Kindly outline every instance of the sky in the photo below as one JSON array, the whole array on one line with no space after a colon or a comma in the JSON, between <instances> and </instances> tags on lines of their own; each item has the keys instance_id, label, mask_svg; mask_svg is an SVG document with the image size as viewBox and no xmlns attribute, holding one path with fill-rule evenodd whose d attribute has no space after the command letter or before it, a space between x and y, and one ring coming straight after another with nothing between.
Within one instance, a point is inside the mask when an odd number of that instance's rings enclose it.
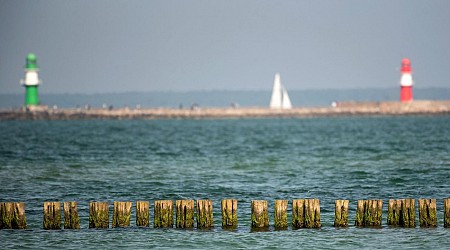
<instances>
[{"instance_id":1,"label":"sky","mask_svg":"<svg viewBox=\"0 0 450 250\"><path fill-rule=\"evenodd\" d=\"M280 72L282 82L288 90L319 89L388 88L399 86L401 58L406 57L411 58L415 87L450 87L450 0L402 0L278 1L251 0L243 1L228 0L224 1L203 0L193 1L83 0L74 1L58 0L0 0L0 94L20 93L24 91L19 82L24 76L25 57L30 52L37 54L42 82L40 93L103 93L206 90L271 90L275 73Z\"/></svg>"}]
</instances>

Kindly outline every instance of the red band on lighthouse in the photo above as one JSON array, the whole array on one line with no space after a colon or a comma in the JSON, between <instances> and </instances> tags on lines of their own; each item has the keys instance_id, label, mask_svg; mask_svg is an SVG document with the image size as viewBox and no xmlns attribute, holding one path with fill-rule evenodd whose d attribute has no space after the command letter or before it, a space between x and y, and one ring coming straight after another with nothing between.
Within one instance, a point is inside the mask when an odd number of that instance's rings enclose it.
<instances>
[{"instance_id":1,"label":"red band on lighthouse","mask_svg":"<svg viewBox=\"0 0 450 250\"><path fill-rule=\"evenodd\" d=\"M412 86L401 86L400 97L401 102L408 102L413 100L413 97Z\"/></svg>"}]
</instances>

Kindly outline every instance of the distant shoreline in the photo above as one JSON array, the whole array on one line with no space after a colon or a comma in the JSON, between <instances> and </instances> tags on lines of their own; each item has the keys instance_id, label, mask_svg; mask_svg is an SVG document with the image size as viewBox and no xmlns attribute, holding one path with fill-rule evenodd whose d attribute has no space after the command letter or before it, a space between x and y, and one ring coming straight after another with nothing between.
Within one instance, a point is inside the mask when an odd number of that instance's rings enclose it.
<instances>
[{"instance_id":1,"label":"distant shoreline","mask_svg":"<svg viewBox=\"0 0 450 250\"><path fill-rule=\"evenodd\" d=\"M408 103L394 102L345 102L337 103L336 107L306 108L301 107L288 110L279 110L266 108L256 107L222 108L200 108L188 109L156 108L134 109L127 108L111 109L84 109L80 108L74 109L55 109L44 106L19 109L0 110L0 120L77 120L106 119L110 120L135 119L205 119L210 118L214 119L243 118L271 118L320 117L353 116L371 116L384 115L391 116L414 115L450 115L450 100L444 101L429 101L421 100Z\"/></svg>"},{"instance_id":2,"label":"distant shoreline","mask_svg":"<svg viewBox=\"0 0 450 250\"><path fill-rule=\"evenodd\" d=\"M271 90L237 90L185 91L186 92L179 91L165 92L161 91L139 92L99 93L87 94L50 94L43 88L40 94L40 99L43 105L50 107L56 106L59 108L73 108L89 106L93 108L100 108L111 105L115 108L124 108L128 107L133 110L135 107L148 108L155 108L164 107L176 109L180 107L189 108L196 103L199 107L218 108L226 108L232 105L243 107L268 107L271 96ZM333 102L346 102L350 101L363 102L386 102L397 101L399 98L399 91L398 86L390 88L336 89L319 89L293 90L288 88L290 98L294 107L310 108L317 107L327 107ZM424 88L416 87L414 90L414 96L415 100L450 100L450 87L444 88ZM4 94L0 93L0 110L14 107L18 109L24 105L24 93L10 94Z\"/></svg>"}]
</instances>

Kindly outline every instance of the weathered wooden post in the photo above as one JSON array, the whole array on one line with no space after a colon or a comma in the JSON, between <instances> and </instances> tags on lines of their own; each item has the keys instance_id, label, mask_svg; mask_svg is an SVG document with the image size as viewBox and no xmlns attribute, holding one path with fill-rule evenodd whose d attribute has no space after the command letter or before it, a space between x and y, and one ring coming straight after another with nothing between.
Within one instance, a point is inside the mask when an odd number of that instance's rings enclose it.
<instances>
[{"instance_id":1,"label":"weathered wooden post","mask_svg":"<svg viewBox=\"0 0 450 250\"><path fill-rule=\"evenodd\" d=\"M320 217L320 203L319 199L300 199L298 200L293 200L292 217L292 225L294 229L305 228L321 228Z\"/></svg>"},{"instance_id":2,"label":"weathered wooden post","mask_svg":"<svg viewBox=\"0 0 450 250\"><path fill-rule=\"evenodd\" d=\"M200 229L206 229L214 227L213 212L212 200L197 200L197 228Z\"/></svg>"},{"instance_id":3,"label":"weathered wooden post","mask_svg":"<svg viewBox=\"0 0 450 250\"><path fill-rule=\"evenodd\" d=\"M13 206L12 202L1 202L0 205L0 229L12 229L12 221L14 217L14 213Z\"/></svg>"},{"instance_id":4,"label":"weathered wooden post","mask_svg":"<svg viewBox=\"0 0 450 250\"><path fill-rule=\"evenodd\" d=\"M25 203L21 202L15 202L13 206L14 206L14 218L12 222L14 230L15 229L25 229L27 228L26 217L25 207Z\"/></svg>"},{"instance_id":5,"label":"weathered wooden post","mask_svg":"<svg viewBox=\"0 0 450 250\"><path fill-rule=\"evenodd\" d=\"M173 226L173 201L171 200L156 200L158 201L154 201L154 227L157 228L172 228Z\"/></svg>"},{"instance_id":6,"label":"weathered wooden post","mask_svg":"<svg viewBox=\"0 0 450 250\"><path fill-rule=\"evenodd\" d=\"M366 227L380 227L382 222L382 209L383 201L381 200L358 200L357 209L356 213L355 226Z\"/></svg>"},{"instance_id":7,"label":"weathered wooden post","mask_svg":"<svg viewBox=\"0 0 450 250\"><path fill-rule=\"evenodd\" d=\"M25 207L25 203L19 202L1 202L0 205L0 229L26 229L27 227L26 220Z\"/></svg>"},{"instance_id":8,"label":"weathered wooden post","mask_svg":"<svg viewBox=\"0 0 450 250\"><path fill-rule=\"evenodd\" d=\"M411 228L416 227L416 216L415 203L415 199L404 199L402 200L401 209L402 214L401 219L401 226Z\"/></svg>"},{"instance_id":9,"label":"weathered wooden post","mask_svg":"<svg viewBox=\"0 0 450 250\"><path fill-rule=\"evenodd\" d=\"M27 227L26 218L25 207L25 203L21 202L14 202L13 204L14 214L14 218L12 222L13 229L26 229Z\"/></svg>"},{"instance_id":10,"label":"weathered wooden post","mask_svg":"<svg viewBox=\"0 0 450 250\"><path fill-rule=\"evenodd\" d=\"M112 222L112 226L113 228L118 227L128 227L130 226L131 212L132 202L114 202L113 218Z\"/></svg>"},{"instance_id":11,"label":"weathered wooden post","mask_svg":"<svg viewBox=\"0 0 450 250\"><path fill-rule=\"evenodd\" d=\"M348 212L349 200L335 200L335 214L334 227L348 227Z\"/></svg>"},{"instance_id":12,"label":"weathered wooden post","mask_svg":"<svg viewBox=\"0 0 450 250\"><path fill-rule=\"evenodd\" d=\"M355 226L364 226L364 222L365 206L366 201L364 200L358 200L357 205L356 215L355 220Z\"/></svg>"},{"instance_id":13,"label":"weathered wooden post","mask_svg":"<svg viewBox=\"0 0 450 250\"><path fill-rule=\"evenodd\" d=\"M176 203L176 227L179 228L193 228L194 226L194 200L177 200Z\"/></svg>"},{"instance_id":14,"label":"weathered wooden post","mask_svg":"<svg viewBox=\"0 0 450 250\"><path fill-rule=\"evenodd\" d=\"M304 218L304 204L305 200L303 199L292 200L292 225L293 229L297 229L305 227L304 224L305 219Z\"/></svg>"},{"instance_id":15,"label":"weathered wooden post","mask_svg":"<svg viewBox=\"0 0 450 250\"><path fill-rule=\"evenodd\" d=\"M392 226L411 227L415 227L416 225L415 220L416 216L415 207L415 199L404 199L396 200L390 199L388 205L388 215L387 224Z\"/></svg>"},{"instance_id":16,"label":"weathered wooden post","mask_svg":"<svg viewBox=\"0 0 450 250\"><path fill-rule=\"evenodd\" d=\"M275 229L280 230L284 230L288 228L287 212L288 200L275 200L274 217L274 225Z\"/></svg>"},{"instance_id":17,"label":"weathered wooden post","mask_svg":"<svg viewBox=\"0 0 450 250\"><path fill-rule=\"evenodd\" d=\"M80 222L78 213L77 208L77 202L64 202L64 229L80 229Z\"/></svg>"},{"instance_id":18,"label":"weathered wooden post","mask_svg":"<svg viewBox=\"0 0 450 250\"><path fill-rule=\"evenodd\" d=\"M227 229L233 229L237 228L238 224L237 211L237 200L235 199L225 199L227 200L222 200L221 204L222 216L222 228Z\"/></svg>"},{"instance_id":19,"label":"weathered wooden post","mask_svg":"<svg viewBox=\"0 0 450 250\"><path fill-rule=\"evenodd\" d=\"M89 224L89 228L109 228L109 206L108 202L90 202L90 211Z\"/></svg>"},{"instance_id":20,"label":"weathered wooden post","mask_svg":"<svg viewBox=\"0 0 450 250\"><path fill-rule=\"evenodd\" d=\"M388 203L388 213L387 224L393 226L399 226L400 224L401 205L401 200L398 200L390 199Z\"/></svg>"},{"instance_id":21,"label":"weathered wooden post","mask_svg":"<svg viewBox=\"0 0 450 250\"><path fill-rule=\"evenodd\" d=\"M136 204L136 226L141 227L149 227L149 210L150 212L149 206L149 202L147 201L137 201Z\"/></svg>"},{"instance_id":22,"label":"weathered wooden post","mask_svg":"<svg viewBox=\"0 0 450 250\"><path fill-rule=\"evenodd\" d=\"M47 230L56 229L61 229L61 207L60 202L44 202L43 209L44 216L43 223L43 229Z\"/></svg>"},{"instance_id":23,"label":"weathered wooden post","mask_svg":"<svg viewBox=\"0 0 450 250\"><path fill-rule=\"evenodd\" d=\"M436 199L419 199L419 215L420 227L437 227L436 206Z\"/></svg>"},{"instance_id":24,"label":"weathered wooden post","mask_svg":"<svg viewBox=\"0 0 450 250\"><path fill-rule=\"evenodd\" d=\"M264 229L269 227L268 205L267 201L263 200L253 200L251 203L251 227L254 228Z\"/></svg>"},{"instance_id":25,"label":"weathered wooden post","mask_svg":"<svg viewBox=\"0 0 450 250\"><path fill-rule=\"evenodd\" d=\"M444 199L444 228L450 228L450 198L446 198L448 199Z\"/></svg>"}]
</instances>

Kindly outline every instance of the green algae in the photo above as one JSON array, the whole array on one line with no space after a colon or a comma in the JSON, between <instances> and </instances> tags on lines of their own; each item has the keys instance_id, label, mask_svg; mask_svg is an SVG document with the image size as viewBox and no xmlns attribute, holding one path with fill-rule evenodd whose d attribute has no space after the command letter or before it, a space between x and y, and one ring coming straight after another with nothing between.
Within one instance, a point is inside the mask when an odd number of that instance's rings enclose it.
<instances>
[{"instance_id":1,"label":"green algae","mask_svg":"<svg viewBox=\"0 0 450 250\"><path fill-rule=\"evenodd\" d=\"M419 217L420 227L437 227L436 206L436 199L419 199Z\"/></svg>"},{"instance_id":2,"label":"green algae","mask_svg":"<svg viewBox=\"0 0 450 250\"><path fill-rule=\"evenodd\" d=\"M238 223L237 212L237 200L223 200L222 203L222 227L226 229L233 229L237 228Z\"/></svg>"},{"instance_id":3,"label":"green algae","mask_svg":"<svg viewBox=\"0 0 450 250\"><path fill-rule=\"evenodd\" d=\"M321 228L320 217L320 201L317 199L303 199L299 200L293 200L293 212L292 225L294 229L303 228Z\"/></svg>"},{"instance_id":4,"label":"green algae","mask_svg":"<svg viewBox=\"0 0 450 250\"><path fill-rule=\"evenodd\" d=\"M129 227L130 225L131 213L131 209L132 203L130 202L114 202L114 211L113 216L112 227Z\"/></svg>"},{"instance_id":5,"label":"green algae","mask_svg":"<svg viewBox=\"0 0 450 250\"><path fill-rule=\"evenodd\" d=\"M43 228L47 230L54 230L61 229L61 218L60 203L58 202L44 202L44 211Z\"/></svg>"},{"instance_id":6,"label":"green algae","mask_svg":"<svg viewBox=\"0 0 450 250\"><path fill-rule=\"evenodd\" d=\"M157 228L172 228L173 226L173 201L169 200L163 200L161 201L155 201L154 216L154 227Z\"/></svg>"},{"instance_id":7,"label":"green algae","mask_svg":"<svg viewBox=\"0 0 450 250\"><path fill-rule=\"evenodd\" d=\"M77 208L77 203L75 202L64 202L64 229L80 229L80 222L78 213Z\"/></svg>"},{"instance_id":8,"label":"green algae","mask_svg":"<svg viewBox=\"0 0 450 250\"><path fill-rule=\"evenodd\" d=\"M287 205L288 201L286 200L278 200L276 201L275 202L274 221L274 227L279 230L287 229L288 228L287 213Z\"/></svg>"},{"instance_id":9,"label":"green algae","mask_svg":"<svg viewBox=\"0 0 450 250\"><path fill-rule=\"evenodd\" d=\"M26 229L27 227L25 209L25 204L20 202L4 202L0 203L0 229Z\"/></svg>"},{"instance_id":10,"label":"green algae","mask_svg":"<svg viewBox=\"0 0 450 250\"><path fill-rule=\"evenodd\" d=\"M357 209L356 213L355 226L364 227L380 227L382 223L382 207L383 203L382 200L359 200Z\"/></svg>"},{"instance_id":11,"label":"green algae","mask_svg":"<svg viewBox=\"0 0 450 250\"><path fill-rule=\"evenodd\" d=\"M89 228L109 228L109 207L107 202L91 202L90 205L90 217Z\"/></svg>"},{"instance_id":12,"label":"green algae","mask_svg":"<svg viewBox=\"0 0 450 250\"><path fill-rule=\"evenodd\" d=\"M176 227L179 228L193 228L194 226L194 201L192 200L177 200L176 203Z\"/></svg>"},{"instance_id":13,"label":"green algae","mask_svg":"<svg viewBox=\"0 0 450 250\"><path fill-rule=\"evenodd\" d=\"M206 229L214 227L213 214L212 201L210 200L198 200L197 203L197 228L202 229Z\"/></svg>"},{"instance_id":14,"label":"green algae","mask_svg":"<svg viewBox=\"0 0 450 250\"><path fill-rule=\"evenodd\" d=\"M252 201L251 208L252 212L251 217L251 227L254 228L265 228L269 227L269 223L268 208L267 201Z\"/></svg>"},{"instance_id":15,"label":"green algae","mask_svg":"<svg viewBox=\"0 0 450 250\"><path fill-rule=\"evenodd\" d=\"M348 227L348 205L349 201L347 200L336 200L335 203L335 215L334 226L337 227Z\"/></svg>"},{"instance_id":16,"label":"green algae","mask_svg":"<svg viewBox=\"0 0 450 250\"><path fill-rule=\"evenodd\" d=\"M149 202L147 201L137 201L136 204L136 226L141 227L148 227L149 225L149 216L150 218L149 211Z\"/></svg>"}]
</instances>

